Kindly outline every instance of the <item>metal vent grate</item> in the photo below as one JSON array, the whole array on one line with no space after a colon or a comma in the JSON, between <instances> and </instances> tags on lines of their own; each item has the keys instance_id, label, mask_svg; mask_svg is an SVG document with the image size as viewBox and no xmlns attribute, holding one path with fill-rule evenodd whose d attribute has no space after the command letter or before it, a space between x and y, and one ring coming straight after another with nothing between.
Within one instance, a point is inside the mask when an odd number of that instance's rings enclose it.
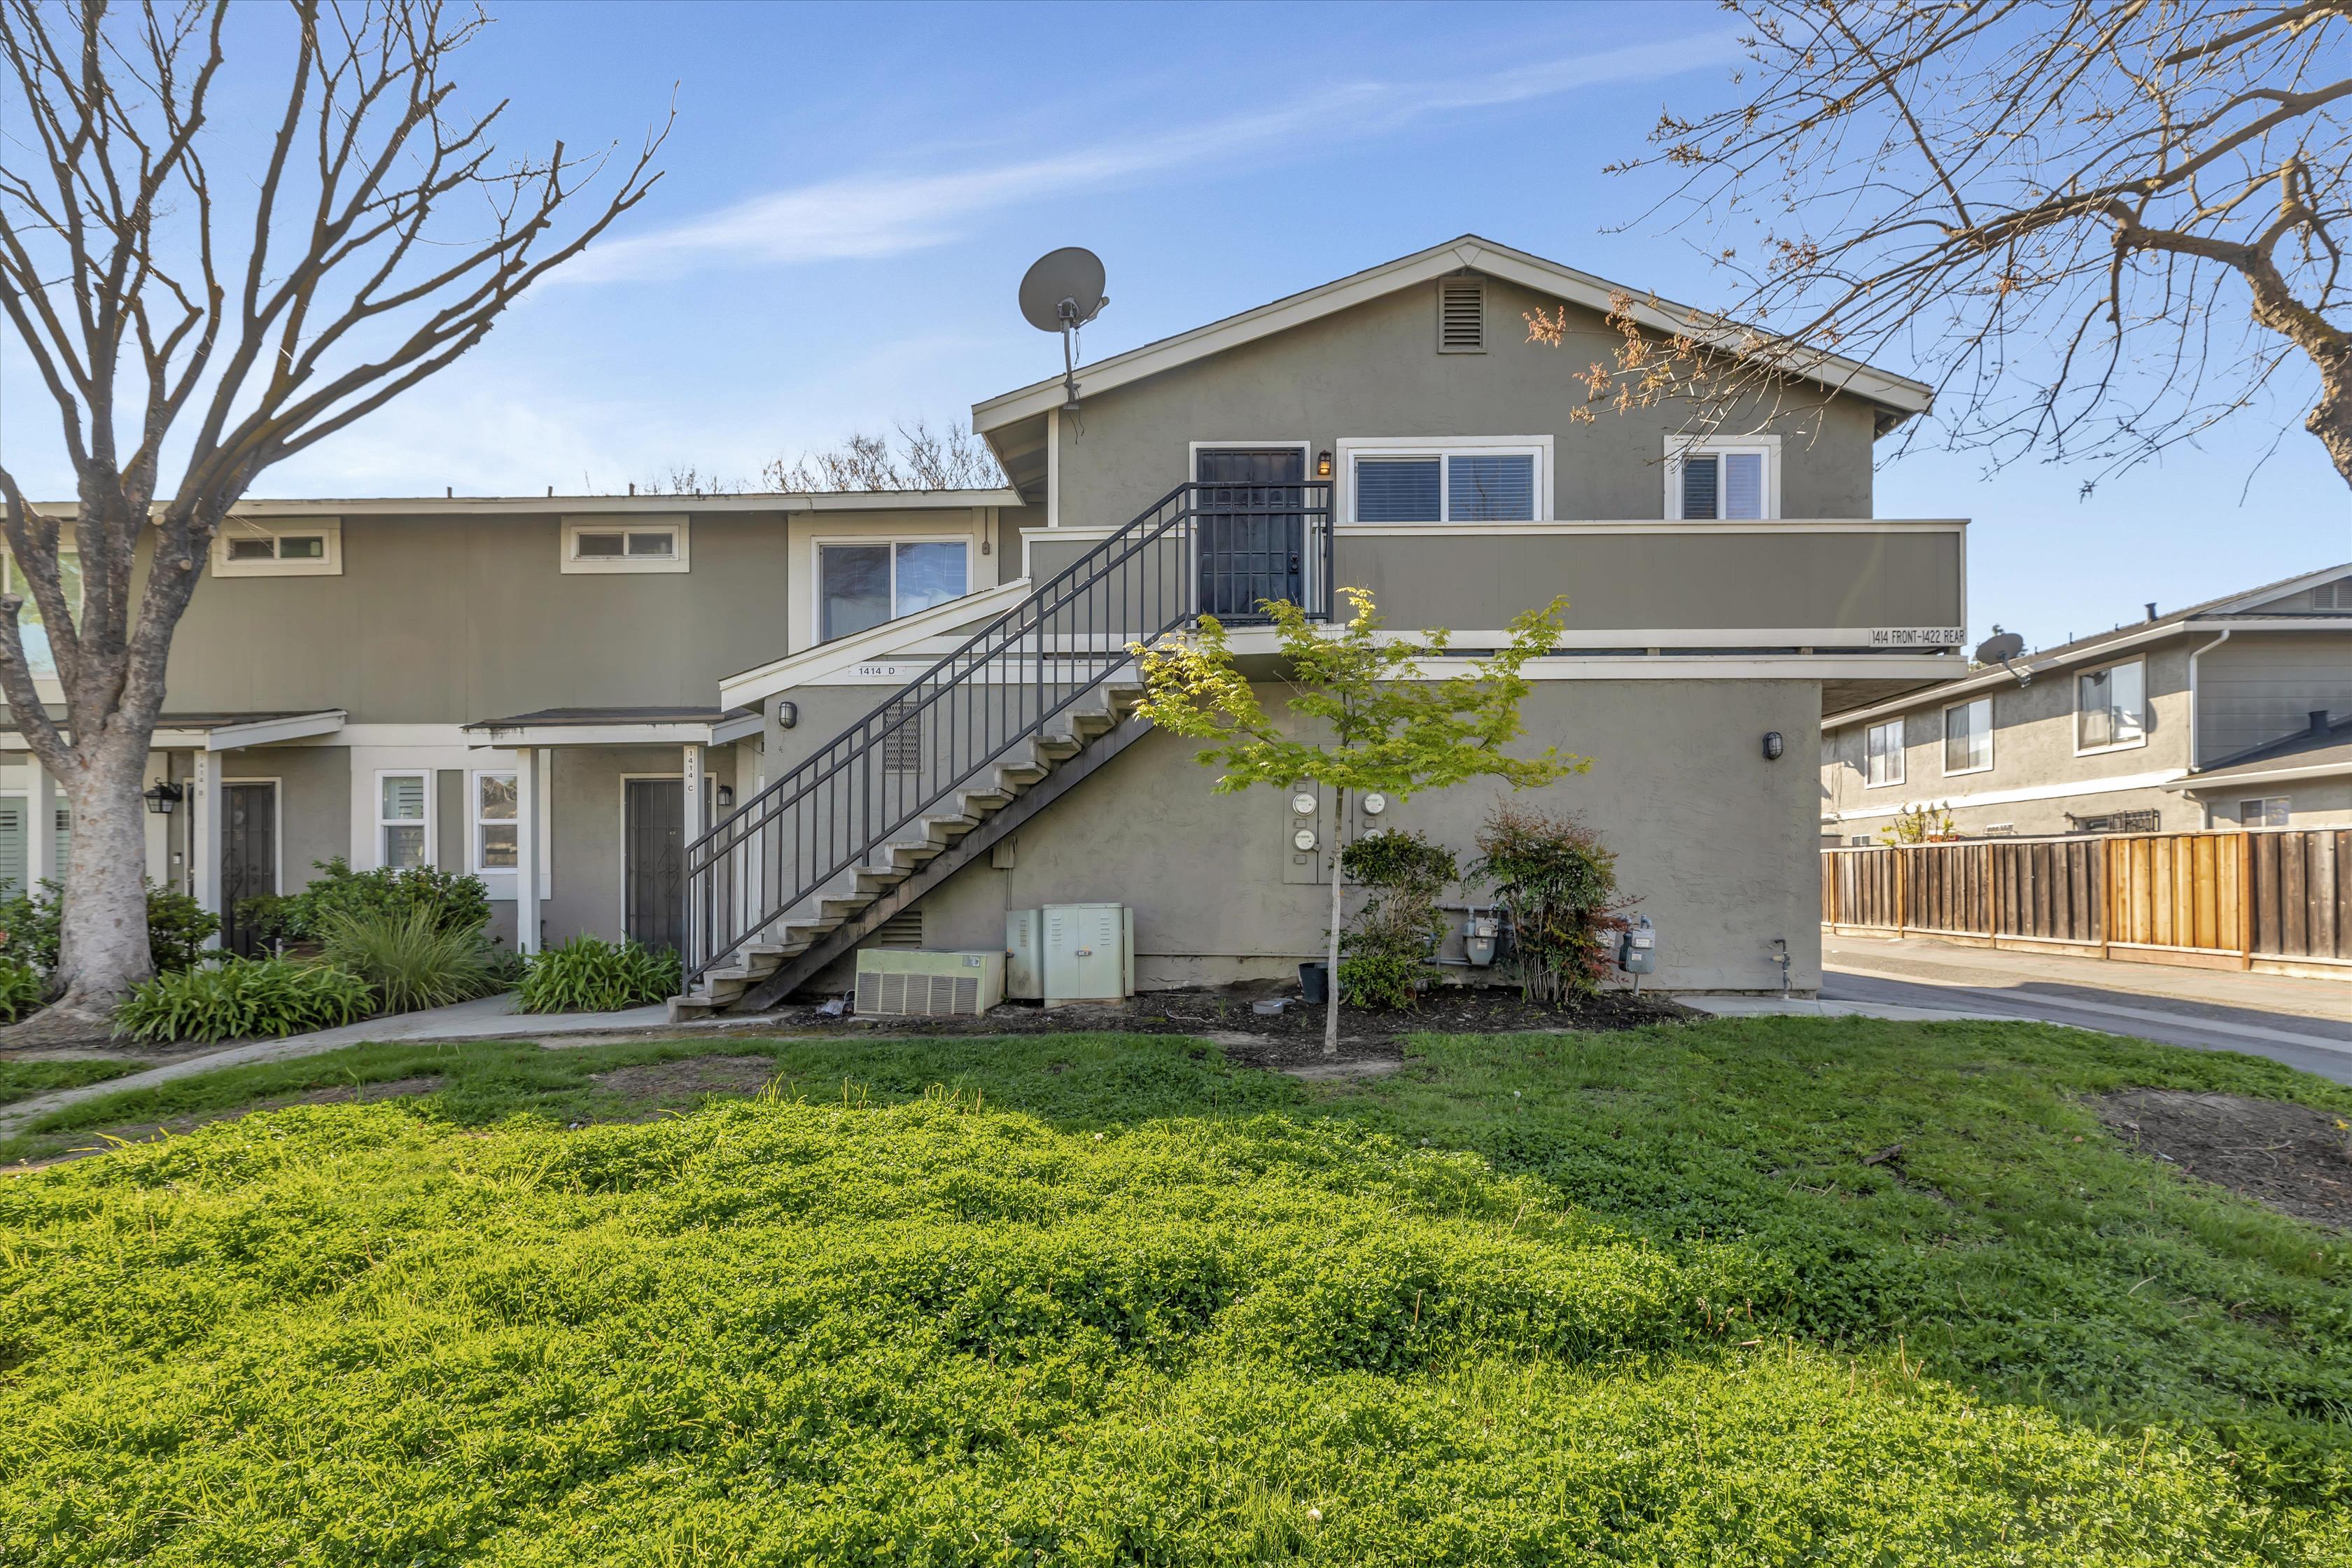
<instances>
[{"instance_id":1,"label":"metal vent grate","mask_svg":"<svg viewBox=\"0 0 2352 1568\"><path fill-rule=\"evenodd\" d=\"M914 702L901 700L891 703L879 717L878 724L888 727L880 734L883 766L887 772L915 773L922 769L922 717Z\"/></svg>"},{"instance_id":2,"label":"metal vent grate","mask_svg":"<svg viewBox=\"0 0 2352 1568\"><path fill-rule=\"evenodd\" d=\"M1485 281L1478 278L1443 279L1439 285L1439 353L1485 353Z\"/></svg>"},{"instance_id":3,"label":"metal vent grate","mask_svg":"<svg viewBox=\"0 0 2352 1568\"><path fill-rule=\"evenodd\" d=\"M921 909L906 910L886 920L877 931L874 945L884 948L919 950L924 946L924 922Z\"/></svg>"}]
</instances>

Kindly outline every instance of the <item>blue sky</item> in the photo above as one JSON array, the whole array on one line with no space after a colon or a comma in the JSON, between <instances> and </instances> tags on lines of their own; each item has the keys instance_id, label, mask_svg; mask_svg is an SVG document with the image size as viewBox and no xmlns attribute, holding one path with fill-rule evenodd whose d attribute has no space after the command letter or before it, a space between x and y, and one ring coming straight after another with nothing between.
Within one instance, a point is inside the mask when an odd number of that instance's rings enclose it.
<instances>
[{"instance_id":1,"label":"blue sky","mask_svg":"<svg viewBox=\"0 0 2352 1568\"><path fill-rule=\"evenodd\" d=\"M1729 289L1685 238L1654 225L1615 233L1657 194L1649 177L1604 175L1601 165L1633 153L1661 109L1717 102L1736 58L1729 22L1707 5L1036 7L544 3L507 5L466 64L468 82L512 93L510 142L632 141L677 101L662 186L574 276L540 290L461 365L349 434L265 476L255 493L285 496L612 490L683 465L748 480L767 462L903 418L964 419L971 402L1058 370L1058 347L1016 316L1013 288L1028 260L1055 245L1087 244L1107 259L1113 303L1085 340L1097 358L1470 230L1696 305L1720 303ZM1881 470L1880 515L1971 517L1971 614L1979 636L1995 620L2043 644L2221 592L2352 558L2352 500L2287 402L2207 445L2078 495L2084 473L2028 463L1987 479L1975 458L1922 450ZM54 442L12 374L6 458L41 491L68 493Z\"/></svg>"}]
</instances>

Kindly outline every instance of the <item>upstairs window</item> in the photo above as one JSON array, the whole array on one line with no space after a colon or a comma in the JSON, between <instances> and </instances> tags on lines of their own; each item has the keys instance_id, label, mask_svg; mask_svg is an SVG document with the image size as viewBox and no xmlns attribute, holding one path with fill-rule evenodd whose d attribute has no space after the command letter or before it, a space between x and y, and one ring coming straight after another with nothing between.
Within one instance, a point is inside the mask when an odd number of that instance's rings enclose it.
<instances>
[{"instance_id":1,"label":"upstairs window","mask_svg":"<svg viewBox=\"0 0 2352 1568\"><path fill-rule=\"evenodd\" d=\"M2147 716L2145 662L2137 660L2077 676L2077 752L2136 746L2145 744Z\"/></svg>"},{"instance_id":2,"label":"upstairs window","mask_svg":"<svg viewBox=\"0 0 2352 1568\"><path fill-rule=\"evenodd\" d=\"M961 539L852 542L820 544L818 552L820 641L831 641L956 599L970 592L969 542Z\"/></svg>"},{"instance_id":3,"label":"upstairs window","mask_svg":"<svg viewBox=\"0 0 2352 1568\"><path fill-rule=\"evenodd\" d=\"M1947 775L1983 771L1992 766L1992 699L1987 697L1947 707L1944 710L1944 771Z\"/></svg>"},{"instance_id":4,"label":"upstairs window","mask_svg":"<svg viewBox=\"0 0 2352 1568\"><path fill-rule=\"evenodd\" d=\"M1706 441L1675 446L1670 438L1667 465L1667 517L1672 520L1698 521L1762 520L1779 517L1777 444L1761 441Z\"/></svg>"},{"instance_id":5,"label":"upstairs window","mask_svg":"<svg viewBox=\"0 0 2352 1568\"><path fill-rule=\"evenodd\" d=\"M25 574L11 555L0 554L0 591L19 595L24 601L18 614L20 636L31 671L37 678L56 679L58 673L40 606ZM68 552L58 554L58 576L63 594L78 616L81 606L82 586L78 554Z\"/></svg>"},{"instance_id":6,"label":"upstairs window","mask_svg":"<svg viewBox=\"0 0 2352 1568\"><path fill-rule=\"evenodd\" d=\"M688 528L685 518L636 518L565 519L562 528L562 571L566 574L680 573L688 570Z\"/></svg>"},{"instance_id":7,"label":"upstairs window","mask_svg":"<svg viewBox=\"0 0 2352 1568\"><path fill-rule=\"evenodd\" d=\"M1459 442L1433 442L1421 448L1346 442L1351 521L1361 523L1465 523L1541 521L1547 510L1547 450L1540 445L1466 440Z\"/></svg>"},{"instance_id":8,"label":"upstairs window","mask_svg":"<svg viewBox=\"0 0 2352 1568\"><path fill-rule=\"evenodd\" d=\"M210 563L212 574L218 577L333 575L341 574L340 519L252 519L231 517L215 537Z\"/></svg>"},{"instance_id":9,"label":"upstairs window","mask_svg":"<svg viewBox=\"0 0 2352 1568\"><path fill-rule=\"evenodd\" d=\"M1905 782L1905 744L1903 718L1899 716L1869 727L1865 735L1865 781L1868 787L1900 784Z\"/></svg>"}]
</instances>

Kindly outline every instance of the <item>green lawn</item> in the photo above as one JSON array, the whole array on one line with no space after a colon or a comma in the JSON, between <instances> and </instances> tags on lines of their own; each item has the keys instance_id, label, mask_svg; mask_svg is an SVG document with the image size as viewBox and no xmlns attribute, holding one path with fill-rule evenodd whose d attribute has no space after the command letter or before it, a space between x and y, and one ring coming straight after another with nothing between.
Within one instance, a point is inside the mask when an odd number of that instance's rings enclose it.
<instances>
[{"instance_id":1,"label":"green lawn","mask_svg":"<svg viewBox=\"0 0 2352 1568\"><path fill-rule=\"evenodd\" d=\"M2209 1189L2112 1142L2079 1098L2127 1085L2218 1089L2352 1111L2352 1092L2267 1063L2034 1026L1735 1021L1612 1036L1425 1038L1403 1077L1331 1089L1234 1068L1204 1047L1153 1037L718 1045L774 1058L777 1092L634 1124L565 1125L641 1110L589 1075L715 1047L373 1047L111 1097L16 1147L357 1081L441 1076L439 1092L409 1103L294 1107L0 1183L0 1563L2342 1563L2352 1560L2352 1244Z\"/></svg>"},{"instance_id":2,"label":"green lawn","mask_svg":"<svg viewBox=\"0 0 2352 1568\"><path fill-rule=\"evenodd\" d=\"M135 1072L149 1064L119 1058L66 1058L60 1059L0 1060L0 1107L56 1090L95 1083Z\"/></svg>"}]
</instances>

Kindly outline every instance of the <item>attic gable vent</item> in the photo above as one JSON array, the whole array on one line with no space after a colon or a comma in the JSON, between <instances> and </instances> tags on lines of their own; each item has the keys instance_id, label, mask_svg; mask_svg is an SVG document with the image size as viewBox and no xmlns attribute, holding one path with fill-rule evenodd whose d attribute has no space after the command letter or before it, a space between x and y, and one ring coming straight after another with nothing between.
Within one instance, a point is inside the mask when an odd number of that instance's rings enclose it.
<instances>
[{"instance_id":1,"label":"attic gable vent","mask_svg":"<svg viewBox=\"0 0 2352 1568\"><path fill-rule=\"evenodd\" d=\"M1442 353L1481 353L1486 352L1485 280L1475 276L1442 279L1438 290L1438 351Z\"/></svg>"},{"instance_id":2,"label":"attic gable vent","mask_svg":"<svg viewBox=\"0 0 2352 1568\"><path fill-rule=\"evenodd\" d=\"M2352 610L2352 578L2346 578L2331 584L2323 584L2312 590L2312 598L2315 608L2322 610Z\"/></svg>"}]
</instances>

